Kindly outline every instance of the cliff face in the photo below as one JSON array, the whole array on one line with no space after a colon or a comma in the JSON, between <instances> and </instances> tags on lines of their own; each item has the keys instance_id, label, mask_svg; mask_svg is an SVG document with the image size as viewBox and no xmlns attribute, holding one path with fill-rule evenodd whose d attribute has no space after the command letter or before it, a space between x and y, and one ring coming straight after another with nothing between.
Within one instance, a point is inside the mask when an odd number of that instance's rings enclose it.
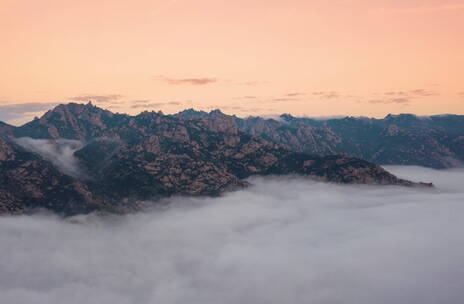
<instances>
[{"instance_id":1,"label":"cliff face","mask_svg":"<svg viewBox=\"0 0 464 304\"><path fill-rule=\"evenodd\" d=\"M342 155L320 155L295 152L243 130L250 130L234 117L215 111L205 115L197 112L181 113L175 116L152 112L144 112L136 116L114 114L91 105L70 104L59 106L37 119L19 128L7 127L0 138L0 213L20 213L35 207L46 208L66 214L86 213L95 210L123 212L136 209L138 200L152 199L176 194L197 195L215 195L232 188L242 187L247 184L243 179L251 175L286 174L299 174L317 177L330 182L385 184L412 186L417 184L397 178L375 164L353 157ZM56 144L62 139L80 140L84 145L68 157L77 162L83 174L76 176L67 175L58 169L61 162L46 157L18 144L17 137L29 137L37 139L49 139L51 145ZM309 131L301 130L298 134L305 137ZM321 137L314 137L314 146L318 143ZM268 131L267 121L260 128ZM275 125L275 120L268 123Z\"/></svg>"}]
</instances>

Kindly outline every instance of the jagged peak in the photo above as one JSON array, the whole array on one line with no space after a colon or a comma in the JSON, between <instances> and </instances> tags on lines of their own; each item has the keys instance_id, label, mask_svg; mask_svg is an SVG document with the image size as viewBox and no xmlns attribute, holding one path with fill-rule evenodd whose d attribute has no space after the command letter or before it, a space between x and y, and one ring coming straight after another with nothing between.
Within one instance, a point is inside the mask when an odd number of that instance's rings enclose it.
<instances>
[{"instance_id":1,"label":"jagged peak","mask_svg":"<svg viewBox=\"0 0 464 304\"><path fill-rule=\"evenodd\" d=\"M230 116L235 116L233 115L228 115L223 112L219 109L214 109L209 112L207 112L200 110L196 110L192 108L190 108L185 110L184 110L174 115L176 115L181 117L190 116L195 116L206 117L215 115Z\"/></svg>"},{"instance_id":2,"label":"jagged peak","mask_svg":"<svg viewBox=\"0 0 464 304\"><path fill-rule=\"evenodd\" d=\"M283 113L285 114L282 114L278 117L281 119L285 121L289 121L294 119L295 117L289 113Z\"/></svg>"},{"instance_id":3,"label":"jagged peak","mask_svg":"<svg viewBox=\"0 0 464 304\"><path fill-rule=\"evenodd\" d=\"M52 109L46 112L40 119L45 119L49 118L52 114L59 113L61 114L66 113L76 114L89 113L97 113L101 114L105 113L106 115L111 116L115 114L110 111L99 107L93 104L89 101L87 104L71 102L69 103L63 103L59 104Z\"/></svg>"},{"instance_id":4,"label":"jagged peak","mask_svg":"<svg viewBox=\"0 0 464 304\"><path fill-rule=\"evenodd\" d=\"M141 112L135 116L134 116L135 118L140 117L152 117L165 116L163 112L161 111L150 111L146 110Z\"/></svg>"},{"instance_id":5,"label":"jagged peak","mask_svg":"<svg viewBox=\"0 0 464 304\"><path fill-rule=\"evenodd\" d=\"M212 110L208 113L211 114L219 114L226 115L219 109L215 109L213 110Z\"/></svg>"},{"instance_id":6,"label":"jagged peak","mask_svg":"<svg viewBox=\"0 0 464 304\"><path fill-rule=\"evenodd\" d=\"M200 110L195 110L194 108L190 108L179 112L176 114L174 114L181 117L190 116L207 116L208 114L207 112Z\"/></svg>"}]
</instances>

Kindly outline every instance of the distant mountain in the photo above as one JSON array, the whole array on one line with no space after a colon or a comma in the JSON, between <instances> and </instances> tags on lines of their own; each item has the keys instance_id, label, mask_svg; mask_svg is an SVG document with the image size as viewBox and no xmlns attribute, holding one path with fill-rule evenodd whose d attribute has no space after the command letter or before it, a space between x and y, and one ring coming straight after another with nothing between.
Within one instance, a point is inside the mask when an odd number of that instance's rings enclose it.
<instances>
[{"instance_id":1,"label":"distant mountain","mask_svg":"<svg viewBox=\"0 0 464 304\"><path fill-rule=\"evenodd\" d=\"M322 120L294 117L288 114L283 114L277 119L266 119L258 117L254 117L243 119L235 117L237 128L246 133L257 136L269 141L286 147L297 152L326 154L341 153L364 159L378 164L389 165L416 165L437 168L448 168L464 165L464 115L441 115L425 117L419 117L411 114L389 115L383 119L361 118L350 117ZM221 114L214 112L209 113L198 111L188 110L175 115L184 119L217 119Z\"/></svg>"},{"instance_id":2,"label":"distant mountain","mask_svg":"<svg viewBox=\"0 0 464 304\"><path fill-rule=\"evenodd\" d=\"M298 174L312 176L326 181L340 183L362 183L413 186L418 184L397 178L379 166L361 159L339 154L321 155L296 152L255 135L243 131L245 122L217 111L205 114L192 111L185 111L176 115L164 115L159 112L144 112L136 116L114 113L94 106L71 103L58 106L41 117L18 128L0 123L0 213L21 213L34 208L44 208L65 214L87 213L95 210L125 212L138 209L140 201L175 195L217 195L228 189L246 186L244 179L252 175L285 174ZM275 120L264 123L275 124Z\"/></svg>"}]
</instances>

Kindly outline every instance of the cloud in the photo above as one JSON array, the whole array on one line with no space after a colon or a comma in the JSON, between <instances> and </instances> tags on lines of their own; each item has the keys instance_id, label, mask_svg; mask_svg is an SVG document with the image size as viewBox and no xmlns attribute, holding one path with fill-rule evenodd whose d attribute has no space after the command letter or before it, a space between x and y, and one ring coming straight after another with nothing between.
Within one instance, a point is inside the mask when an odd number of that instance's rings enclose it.
<instances>
[{"instance_id":1,"label":"cloud","mask_svg":"<svg viewBox=\"0 0 464 304\"><path fill-rule=\"evenodd\" d=\"M379 94L373 94L376 95L386 96L384 97L368 100L369 103L378 104L385 104L392 103L401 104L405 105L410 103L415 100L439 95L440 94L432 90L424 89L412 89L414 90L396 91L387 91L383 93Z\"/></svg>"},{"instance_id":2,"label":"cloud","mask_svg":"<svg viewBox=\"0 0 464 304\"><path fill-rule=\"evenodd\" d=\"M100 102L104 103L113 102L120 100L123 96L124 95L114 94L111 94L107 95L84 95L72 97L68 98L73 101L84 102L92 101L96 102Z\"/></svg>"},{"instance_id":3,"label":"cloud","mask_svg":"<svg viewBox=\"0 0 464 304\"><path fill-rule=\"evenodd\" d=\"M248 86L255 86L264 85L270 83L267 81L245 81L244 82L240 82L236 83L239 85Z\"/></svg>"},{"instance_id":4,"label":"cloud","mask_svg":"<svg viewBox=\"0 0 464 304\"><path fill-rule=\"evenodd\" d=\"M439 94L433 91L425 89L416 89L408 92L406 93L410 96L412 96L412 98L419 98L424 97L435 96L439 95Z\"/></svg>"},{"instance_id":5,"label":"cloud","mask_svg":"<svg viewBox=\"0 0 464 304\"><path fill-rule=\"evenodd\" d=\"M280 97L273 98L267 101L274 102L280 102L297 101L302 99L300 98L306 95L306 93L298 92L294 92L290 93L287 93Z\"/></svg>"},{"instance_id":6,"label":"cloud","mask_svg":"<svg viewBox=\"0 0 464 304\"><path fill-rule=\"evenodd\" d=\"M423 97L436 96L440 94L438 92L427 89L412 89L414 90L394 91L387 91L383 93L383 95L388 96L408 96L414 98L419 98Z\"/></svg>"},{"instance_id":7,"label":"cloud","mask_svg":"<svg viewBox=\"0 0 464 304\"><path fill-rule=\"evenodd\" d=\"M293 92L285 94L281 97L273 98L268 101L293 101L302 100L305 98L310 98L310 97L319 99L324 100L329 100L350 99L356 99L361 97L349 94L342 94L341 92L333 91L314 91L309 93L301 92Z\"/></svg>"},{"instance_id":8,"label":"cloud","mask_svg":"<svg viewBox=\"0 0 464 304\"><path fill-rule=\"evenodd\" d=\"M299 97L307 95L305 94L307 93L299 92L292 92L294 93L289 93L284 96L293 97Z\"/></svg>"},{"instance_id":9,"label":"cloud","mask_svg":"<svg viewBox=\"0 0 464 304\"><path fill-rule=\"evenodd\" d=\"M312 95L322 99L337 99L341 97L340 93L339 93L335 91L316 91L311 93L313 94Z\"/></svg>"},{"instance_id":10,"label":"cloud","mask_svg":"<svg viewBox=\"0 0 464 304\"><path fill-rule=\"evenodd\" d=\"M247 95L249 96L236 97L233 99L246 99L244 100L256 99L259 97L255 96Z\"/></svg>"},{"instance_id":11,"label":"cloud","mask_svg":"<svg viewBox=\"0 0 464 304\"><path fill-rule=\"evenodd\" d=\"M299 98L287 97L277 97L279 98L274 98L269 100L269 101L274 102L282 102L293 101L300 100Z\"/></svg>"},{"instance_id":12,"label":"cloud","mask_svg":"<svg viewBox=\"0 0 464 304\"><path fill-rule=\"evenodd\" d=\"M27 137L23 137L15 140L19 145L30 151L38 154L55 165L59 169L64 173L71 176L79 178L85 178L86 176L80 167L78 159L74 157L74 152L80 149L84 146L82 142L76 140L60 139L56 140L34 139Z\"/></svg>"},{"instance_id":13,"label":"cloud","mask_svg":"<svg viewBox=\"0 0 464 304\"><path fill-rule=\"evenodd\" d=\"M10 123L17 124L15 123L21 124L31 119L35 116L37 116L57 105L59 103L19 103L15 104L10 104L0 105L0 121L4 121Z\"/></svg>"},{"instance_id":14,"label":"cloud","mask_svg":"<svg viewBox=\"0 0 464 304\"><path fill-rule=\"evenodd\" d=\"M225 79L221 79L214 77L205 77L183 78L176 78L168 77L160 75L153 77L158 80L166 83L170 85L190 85L195 86L208 85L221 82L224 83L228 83L233 85L250 86L255 86L264 85L270 82L264 81L238 81L238 82L231 80Z\"/></svg>"},{"instance_id":15,"label":"cloud","mask_svg":"<svg viewBox=\"0 0 464 304\"><path fill-rule=\"evenodd\" d=\"M205 110L210 110L208 111L219 109L222 111L233 114L242 113L242 115L253 113L252 114L258 113L269 112L274 112L277 110L273 108L253 107L245 106L233 105L227 106L229 105L224 105L222 106L208 106L200 107L200 109Z\"/></svg>"},{"instance_id":16,"label":"cloud","mask_svg":"<svg viewBox=\"0 0 464 304\"><path fill-rule=\"evenodd\" d=\"M279 103L281 102L285 103L293 101L298 101L302 100L303 93L288 93L290 94L285 94L278 96L269 96L265 97L253 96L246 96L234 98L235 99L243 100L248 103L263 104Z\"/></svg>"},{"instance_id":17,"label":"cloud","mask_svg":"<svg viewBox=\"0 0 464 304\"><path fill-rule=\"evenodd\" d=\"M131 108L154 108L166 106L176 105L180 105L183 103L175 101L170 101L172 102L154 102L142 103L136 104L131 106ZM137 101L133 101L136 102L140 102L143 100L139 100Z\"/></svg>"},{"instance_id":18,"label":"cloud","mask_svg":"<svg viewBox=\"0 0 464 304\"><path fill-rule=\"evenodd\" d=\"M218 82L220 80L216 78L209 78L205 77L199 78L171 78L163 76L157 76L156 79L158 79L168 84L173 85L192 85L196 86L207 85Z\"/></svg>"},{"instance_id":19,"label":"cloud","mask_svg":"<svg viewBox=\"0 0 464 304\"><path fill-rule=\"evenodd\" d=\"M405 92L401 91L389 91L384 93L386 94L384 95L390 96L401 95L405 95Z\"/></svg>"},{"instance_id":20,"label":"cloud","mask_svg":"<svg viewBox=\"0 0 464 304\"><path fill-rule=\"evenodd\" d=\"M463 186L464 170L440 171L414 167L390 168L399 175L417 180L432 180L439 188L430 190L395 187L345 186L321 183L301 178L252 178L253 187L215 198L171 198L170 205L141 213L119 216L100 217L93 215L62 219L48 215L0 217L0 288L3 302L20 304L89 303L205 303L270 303L411 304L462 303L462 293L464 244L462 240L464 205Z\"/></svg>"},{"instance_id":21,"label":"cloud","mask_svg":"<svg viewBox=\"0 0 464 304\"><path fill-rule=\"evenodd\" d=\"M275 97L261 97L249 95L247 96L237 97L233 99L251 100L255 102L262 103L271 103L280 102L297 101L302 99L300 98L306 95L305 93L297 92L291 92L293 93L288 93L281 96Z\"/></svg>"},{"instance_id":22,"label":"cloud","mask_svg":"<svg viewBox=\"0 0 464 304\"><path fill-rule=\"evenodd\" d=\"M393 103L402 104L406 104L411 102L411 100L407 98L389 98L385 99L375 99L369 100L369 103L376 104L384 104Z\"/></svg>"},{"instance_id":23,"label":"cloud","mask_svg":"<svg viewBox=\"0 0 464 304\"><path fill-rule=\"evenodd\" d=\"M404 98L395 98L391 99L391 102L396 103L409 103L410 101L410 99Z\"/></svg>"}]
</instances>

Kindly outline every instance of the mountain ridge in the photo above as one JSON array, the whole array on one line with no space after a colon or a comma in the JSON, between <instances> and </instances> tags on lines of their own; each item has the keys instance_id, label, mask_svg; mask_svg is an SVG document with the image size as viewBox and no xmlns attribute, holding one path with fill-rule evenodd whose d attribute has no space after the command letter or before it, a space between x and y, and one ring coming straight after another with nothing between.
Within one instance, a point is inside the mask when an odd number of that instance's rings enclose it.
<instances>
[{"instance_id":1,"label":"mountain ridge","mask_svg":"<svg viewBox=\"0 0 464 304\"><path fill-rule=\"evenodd\" d=\"M247 133L259 136L298 152L327 154L336 153L341 153L365 159L372 162L383 165L417 165L439 169L455 167L462 167L464 163L464 116L451 114L422 117L411 114L388 115L381 119L349 116L341 118L323 119L317 119L305 117L296 117L289 114L281 114L278 119L257 117L239 118L234 116L237 122L239 129ZM181 117L204 119L211 113L191 111L187 113L182 112Z\"/></svg>"},{"instance_id":2,"label":"mountain ridge","mask_svg":"<svg viewBox=\"0 0 464 304\"><path fill-rule=\"evenodd\" d=\"M21 213L33 208L43 208L69 215L97 211L126 212L137 209L139 201L154 199L175 195L218 195L229 189L241 188L247 185L246 178L252 175L276 175L297 174L314 177L326 181L338 183L360 183L411 186L431 186L397 178L379 166L358 158L339 154L321 155L296 152L257 136L241 131L235 117L226 115L219 111L214 111L202 119L165 115L160 112L143 112L135 116L113 113L90 104L72 104L60 105L21 127L1 125L0 148L0 213ZM74 152L54 158L49 156L66 150L60 146L64 139L81 141L82 145ZM86 172L82 175L65 174L60 169L63 159L79 163L78 169ZM30 148L38 144L37 150ZM47 156L39 152L46 151ZM24 145L25 137L28 145Z\"/></svg>"}]
</instances>

